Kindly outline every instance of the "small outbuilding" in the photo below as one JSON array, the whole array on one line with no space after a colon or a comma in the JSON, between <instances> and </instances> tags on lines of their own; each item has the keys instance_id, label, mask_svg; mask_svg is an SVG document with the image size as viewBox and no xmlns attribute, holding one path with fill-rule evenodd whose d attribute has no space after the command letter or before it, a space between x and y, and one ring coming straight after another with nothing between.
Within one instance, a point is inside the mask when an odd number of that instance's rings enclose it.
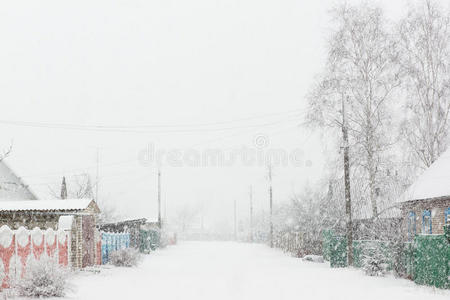
<instances>
[{"instance_id":1,"label":"small outbuilding","mask_svg":"<svg viewBox=\"0 0 450 300\"><path fill-rule=\"evenodd\" d=\"M448 149L412 184L400 198L400 205L404 222L405 236L408 240L412 240L416 234L444 234L444 225L450 222L450 149Z\"/></svg>"},{"instance_id":2,"label":"small outbuilding","mask_svg":"<svg viewBox=\"0 0 450 300\"><path fill-rule=\"evenodd\" d=\"M70 231L71 243L70 251L71 265L76 268L80 268L93 265L98 261L97 257L99 252L97 241L100 240L96 226L100 211L96 203L93 199L35 200L21 200L5 201L0 199L0 226L7 225L12 229L16 229L22 226L30 230L36 227L43 229L51 228L55 230L62 229Z\"/></svg>"},{"instance_id":3,"label":"small outbuilding","mask_svg":"<svg viewBox=\"0 0 450 300\"><path fill-rule=\"evenodd\" d=\"M148 220L144 218L139 219L127 220L122 221L109 223L105 223L100 225L99 226L100 231L106 232L119 233L130 233L130 247L138 249L140 248L140 232Z\"/></svg>"},{"instance_id":4,"label":"small outbuilding","mask_svg":"<svg viewBox=\"0 0 450 300\"><path fill-rule=\"evenodd\" d=\"M111 233L128 233L130 236L130 247L138 249L142 252L148 252L157 248L161 246L161 232L160 223L156 220L151 219L147 218L136 218L127 220L109 223L105 223L98 226L101 231Z\"/></svg>"}]
</instances>

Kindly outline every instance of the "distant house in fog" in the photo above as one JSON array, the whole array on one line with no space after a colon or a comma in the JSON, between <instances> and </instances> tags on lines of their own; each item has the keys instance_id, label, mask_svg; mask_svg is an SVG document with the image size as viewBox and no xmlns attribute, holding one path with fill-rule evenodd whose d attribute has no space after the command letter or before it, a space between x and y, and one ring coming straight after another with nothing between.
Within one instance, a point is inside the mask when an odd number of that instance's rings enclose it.
<instances>
[{"instance_id":1,"label":"distant house in fog","mask_svg":"<svg viewBox=\"0 0 450 300\"><path fill-rule=\"evenodd\" d=\"M450 149L448 149L412 184L402 196L400 200L401 209L407 236L411 240L415 234L442 234L444 225L450 221Z\"/></svg>"},{"instance_id":2,"label":"distant house in fog","mask_svg":"<svg viewBox=\"0 0 450 300\"><path fill-rule=\"evenodd\" d=\"M11 168L4 160L0 160L0 199L17 200L37 200L38 198L31 190L22 180Z\"/></svg>"}]
</instances>

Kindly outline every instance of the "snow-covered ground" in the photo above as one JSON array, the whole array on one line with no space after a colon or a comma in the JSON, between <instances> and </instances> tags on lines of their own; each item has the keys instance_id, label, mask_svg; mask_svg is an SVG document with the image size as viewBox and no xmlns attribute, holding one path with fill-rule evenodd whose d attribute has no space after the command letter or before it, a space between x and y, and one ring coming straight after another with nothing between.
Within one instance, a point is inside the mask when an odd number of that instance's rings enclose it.
<instances>
[{"instance_id":1,"label":"snow-covered ground","mask_svg":"<svg viewBox=\"0 0 450 300\"><path fill-rule=\"evenodd\" d=\"M161 250L147 256L142 264L137 268L113 268L105 269L99 274L78 274L72 279L76 290L66 297L69 299L123 299L127 300L138 299L181 299L185 300L220 299L234 300L239 299L270 299L274 300L287 299L362 299L375 299L380 300L397 299L422 299L450 299L450 292L416 285L411 281L391 277L379 278L365 276L360 269L330 269L328 264L308 262L285 255L281 251L271 249L265 246L227 242L187 242Z\"/></svg>"}]
</instances>

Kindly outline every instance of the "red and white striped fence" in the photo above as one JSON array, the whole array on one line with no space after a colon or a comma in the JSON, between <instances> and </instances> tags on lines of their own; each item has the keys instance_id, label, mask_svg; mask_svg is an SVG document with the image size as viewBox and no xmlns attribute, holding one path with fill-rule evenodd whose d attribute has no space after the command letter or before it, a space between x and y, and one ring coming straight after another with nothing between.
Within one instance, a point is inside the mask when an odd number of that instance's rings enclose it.
<instances>
[{"instance_id":1,"label":"red and white striped fence","mask_svg":"<svg viewBox=\"0 0 450 300\"><path fill-rule=\"evenodd\" d=\"M0 227L0 275L1 289L8 288L12 278L19 278L24 277L28 263L33 260L39 260L44 256L50 257L56 259L61 266L69 266L70 236L68 232L61 230L55 231L50 228L44 231L38 228L31 230L21 227L16 230L11 230L8 226L4 225Z\"/></svg>"}]
</instances>

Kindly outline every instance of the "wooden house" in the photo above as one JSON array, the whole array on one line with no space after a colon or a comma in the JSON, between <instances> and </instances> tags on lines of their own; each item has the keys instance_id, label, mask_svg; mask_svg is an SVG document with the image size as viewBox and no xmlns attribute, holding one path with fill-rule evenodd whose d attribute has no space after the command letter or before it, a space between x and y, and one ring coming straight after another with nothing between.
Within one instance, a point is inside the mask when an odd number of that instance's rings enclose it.
<instances>
[{"instance_id":1,"label":"wooden house","mask_svg":"<svg viewBox=\"0 0 450 300\"><path fill-rule=\"evenodd\" d=\"M400 198L400 204L403 220L403 226L406 238L410 240L417 234L444 234L443 228L446 223L450 222L450 149L448 149L412 184Z\"/></svg>"}]
</instances>

